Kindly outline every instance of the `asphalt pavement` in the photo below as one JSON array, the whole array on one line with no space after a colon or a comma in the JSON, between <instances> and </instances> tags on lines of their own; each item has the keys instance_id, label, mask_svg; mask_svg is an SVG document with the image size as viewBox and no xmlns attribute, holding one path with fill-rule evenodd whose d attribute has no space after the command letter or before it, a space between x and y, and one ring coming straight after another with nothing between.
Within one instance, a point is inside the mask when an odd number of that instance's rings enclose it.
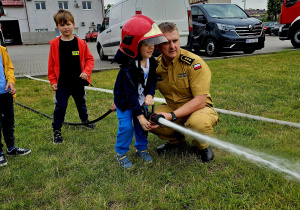
<instances>
[{"instance_id":1,"label":"asphalt pavement","mask_svg":"<svg viewBox=\"0 0 300 210\"><path fill-rule=\"evenodd\" d=\"M26 76L24 75L37 76L46 76L48 69L48 59L50 46L48 43L43 45L15 45L7 46L8 52L9 54L15 69L15 77L18 78ZM88 42L89 49L93 55L95 60L94 67L93 71L97 71L115 69L119 67L117 63L111 64L111 59L107 61L101 61L97 52L96 47L96 42Z\"/></svg>"},{"instance_id":2,"label":"asphalt pavement","mask_svg":"<svg viewBox=\"0 0 300 210\"><path fill-rule=\"evenodd\" d=\"M37 76L43 76L47 75L47 70L49 50L49 43L44 45L17 45L7 46L8 52L15 68L15 76L18 78L26 76L24 75ZM212 57L206 57L204 51L201 51L198 53L204 60L219 59L244 56L249 56L268 53L285 50L292 50L294 49L290 42L291 41L280 41L277 36L272 36L266 35L265 48L255 51L252 55L247 55L241 52L233 52L221 53L219 57L210 58ZM112 56L108 61L101 61L97 52L96 47L96 42L88 42L89 49L93 55L95 60L94 71L98 71L114 69L118 69L118 65L116 63L112 64L111 63Z\"/></svg>"}]
</instances>

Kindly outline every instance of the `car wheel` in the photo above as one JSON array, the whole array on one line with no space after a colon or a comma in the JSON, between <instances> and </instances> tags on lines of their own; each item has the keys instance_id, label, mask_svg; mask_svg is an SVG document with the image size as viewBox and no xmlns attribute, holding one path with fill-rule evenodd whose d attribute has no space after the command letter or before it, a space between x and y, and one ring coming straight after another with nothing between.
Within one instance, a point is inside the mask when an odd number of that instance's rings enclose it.
<instances>
[{"instance_id":1,"label":"car wheel","mask_svg":"<svg viewBox=\"0 0 300 210\"><path fill-rule=\"evenodd\" d=\"M256 50L252 49L250 49L242 51L246 54L251 54Z\"/></svg>"},{"instance_id":2,"label":"car wheel","mask_svg":"<svg viewBox=\"0 0 300 210\"><path fill-rule=\"evenodd\" d=\"M294 31L294 32L291 37L291 41L292 45L296 48L300 48L300 27L297 27Z\"/></svg>"},{"instance_id":3,"label":"car wheel","mask_svg":"<svg viewBox=\"0 0 300 210\"><path fill-rule=\"evenodd\" d=\"M104 61L107 60L108 60L108 56L104 55L104 52L102 46L99 51L99 55L100 59Z\"/></svg>"},{"instance_id":4,"label":"car wheel","mask_svg":"<svg viewBox=\"0 0 300 210\"><path fill-rule=\"evenodd\" d=\"M218 47L217 49L216 43L214 39L208 39L206 42L205 47L205 51L208 56L213 57L211 56L216 56L219 52Z\"/></svg>"}]
</instances>

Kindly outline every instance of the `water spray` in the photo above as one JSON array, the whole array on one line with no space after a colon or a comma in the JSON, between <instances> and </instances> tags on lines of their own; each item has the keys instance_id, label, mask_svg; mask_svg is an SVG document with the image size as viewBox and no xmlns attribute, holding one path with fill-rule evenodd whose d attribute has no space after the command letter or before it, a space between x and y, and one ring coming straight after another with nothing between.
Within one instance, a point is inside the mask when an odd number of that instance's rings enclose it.
<instances>
[{"instance_id":1,"label":"water spray","mask_svg":"<svg viewBox=\"0 0 300 210\"><path fill-rule=\"evenodd\" d=\"M144 114L147 119L159 125L164 125L172 128L180 132L191 136L196 139L207 142L217 147L225 150L231 153L239 155L244 157L248 160L257 164L260 166L265 166L268 168L275 170L279 172L283 172L287 174L300 181L300 175L299 171L300 167L299 165L294 165L290 164L285 160L276 158L266 154L253 151L249 149L219 140L215 138L205 135L196 132L176 124L165 119L163 115L158 114L154 113L154 104L151 112L144 110ZM285 166L289 166L294 169L289 169ZM264 158L273 159L271 161ZM298 172L294 170L297 168Z\"/></svg>"}]
</instances>

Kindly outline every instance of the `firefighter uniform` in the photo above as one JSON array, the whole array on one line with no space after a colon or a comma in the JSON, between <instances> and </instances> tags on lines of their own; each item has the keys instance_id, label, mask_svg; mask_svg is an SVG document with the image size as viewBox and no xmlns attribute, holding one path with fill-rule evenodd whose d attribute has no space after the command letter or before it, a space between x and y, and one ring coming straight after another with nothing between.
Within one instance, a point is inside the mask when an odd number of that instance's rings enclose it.
<instances>
[{"instance_id":1,"label":"firefighter uniform","mask_svg":"<svg viewBox=\"0 0 300 210\"><path fill-rule=\"evenodd\" d=\"M206 106L202 109L196 111L185 117L179 118L174 123L179 124L203 134L209 135L213 133L213 127L218 123L218 115L213 106L212 100L209 91L210 88L211 74L210 70L206 63L198 56L181 48L179 53L168 66L164 66L162 55L158 57L158 67L156 71L157 77L157 88L163 95L166 100L167 104L164 104L157 107L155 111L157 113L162 112L166 112L166 113L174 111L198 95L207 95ZM179 133L171 128L166 126L161 126L151 131L162 139L168 140L171 144L177 144L185 141L185 138L183 134ZM192 141L193 145L200 149L204 149L208 147L208 144L195 139Z\"/></svg>"}]
</instances>

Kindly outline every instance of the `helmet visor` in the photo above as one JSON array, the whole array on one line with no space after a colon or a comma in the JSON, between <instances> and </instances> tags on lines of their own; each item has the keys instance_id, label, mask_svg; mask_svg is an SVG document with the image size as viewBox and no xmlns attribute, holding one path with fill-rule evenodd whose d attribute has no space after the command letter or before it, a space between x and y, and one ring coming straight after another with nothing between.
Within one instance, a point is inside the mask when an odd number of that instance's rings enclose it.
<instances>
[{"instance_id":1,"label":"helmet visor","mask_svg":"<svg viewBox=\"0 0 300 210\"><path fill-rule=\"evenodd\" d=\"M165 42L169 42L168 41L165 36L161 35L161 36L154 37L147 39L142 40L141 42L142 42L150 46L157 45Z\"/></svg>"}]
</instances>

